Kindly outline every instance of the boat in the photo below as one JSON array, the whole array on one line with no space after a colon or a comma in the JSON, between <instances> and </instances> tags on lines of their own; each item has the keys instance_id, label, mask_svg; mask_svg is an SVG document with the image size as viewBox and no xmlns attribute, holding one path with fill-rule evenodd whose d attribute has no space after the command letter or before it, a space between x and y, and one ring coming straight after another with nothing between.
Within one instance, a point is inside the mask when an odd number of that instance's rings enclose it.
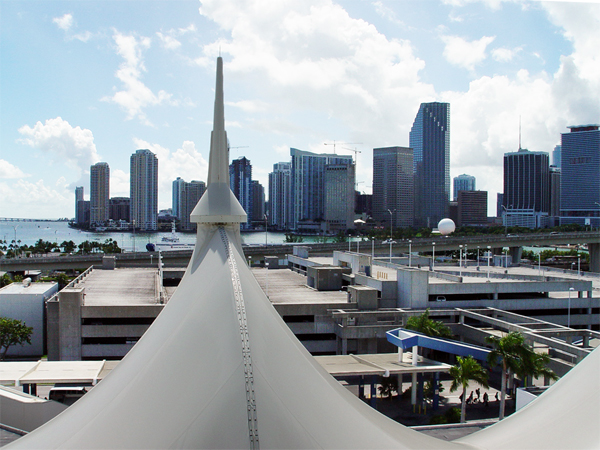
<instances>
[{"instance_id":1,"label":"boat","mask_svg":"<svg viewBox=\"0 0 600 450\"><path fill-rule=\"evenodd\" d=\"M173 243L179 243L180 239L179 238L176 234L176 225L174 220L172 223L171 231L171 235L169 236L162 237L162 242Z\"/></svg>"}]
</instances>

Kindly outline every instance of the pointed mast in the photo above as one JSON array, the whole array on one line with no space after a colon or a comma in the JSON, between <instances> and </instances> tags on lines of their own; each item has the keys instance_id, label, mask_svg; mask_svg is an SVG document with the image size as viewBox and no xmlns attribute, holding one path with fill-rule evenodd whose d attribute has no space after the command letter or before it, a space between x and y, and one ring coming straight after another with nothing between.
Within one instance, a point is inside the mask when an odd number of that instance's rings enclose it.
<instances>
[{"instance_id":1,"label":"pointed mast","mask_svg":"<svg viewBox=\"0 0 600 450\"><path fill-rule=\"evenodd\" d=\"M211 141L207 185L207 189L194 209L191 215L191 222L198 223L239 224L247 221L247 215L230 188L229 169L229 154L227 136L225 129L224 110L223 69L223 61L220 55L217 59L217 66L213 130L211 134Z\"/></svg>"}]
</instances>

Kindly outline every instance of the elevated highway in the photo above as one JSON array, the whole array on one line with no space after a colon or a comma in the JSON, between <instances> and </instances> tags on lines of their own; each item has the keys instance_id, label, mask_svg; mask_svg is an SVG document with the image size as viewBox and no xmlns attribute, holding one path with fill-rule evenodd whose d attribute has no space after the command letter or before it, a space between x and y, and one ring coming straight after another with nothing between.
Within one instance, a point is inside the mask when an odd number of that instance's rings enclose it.
<instances>
[{"instance_id":1,"label":"elevated highway","mask_svg":"<svg viewBox=\"0 0 600 450\"><path fill-rule=\"evenodd\" d=\"M486 235L465 237L461 236L438 236L427 238L417 238L410 240L398 240L392 244L392 251L407 253L410 249L414 252L432 252L434 244L436 252L458 250L461 245L473 251L479 247L483 252L489 246L494 254L500 254L503 247L509 247L515 263L519 261L522 246L544 246L551 247L565 245L587 245L590 256L590 272L600 272L600 232L552 233L513 235ZM376 255L384 256L389 254L390 245L381 241L363 241L359 243L308 243L264 246L256 245L243 246L246 258L261 262L265 255L283 257L287 254L291 254L295 245L311 247L311 254L330 254L335 250L349 250L356 251L358 244L362 253L370 253L373 249ZM101 266L104 254L76 255L68 255L56 256L49 254L40 256L32 255L26 258L0 258L0 270L6 271L86 269L92 265ZM130 252L121 254L107 255L115 257L117 267L133 267L150 266L158 262L158 252ZM193 250L175 250L162 252L164 267L182 267L187 266Z\"/></svg>"}]
</instances>

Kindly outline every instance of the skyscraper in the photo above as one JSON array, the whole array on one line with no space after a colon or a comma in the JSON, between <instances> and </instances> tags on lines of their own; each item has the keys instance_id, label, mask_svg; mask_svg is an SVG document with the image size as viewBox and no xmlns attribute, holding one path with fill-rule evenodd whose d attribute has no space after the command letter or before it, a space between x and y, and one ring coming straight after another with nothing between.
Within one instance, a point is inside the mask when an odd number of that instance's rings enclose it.
<instances>
[{"instance_id":1,"label":"skyscraper","mask_svg":"<svg viewBox=\"0 0 600 450\"><path fill-rule=\"evenodd\" d=\"M458 197L457 201L458 205L458 226L482 226L487 224L487 215L488 191L460 190L458 193Z\"/></svg>"},{"instance_id":2,"label":"skyscraper","mask_svg":"<svg viewBox=\"0 0 600 450\"><path fill-rule=\"evenodd\" d=\"M252 199L251 204L252 210L251 215L255 223L259 221L261 225L264 225L265 207L265 191L263 186L256 180L251 180L252 186L251 193L252 191Z\"/></svg>"},{"instance_id":3,"label":"skyscraper","mask_svg":"<svg viewBox=\"0 0 600 450\"><path fill-rule=\"evenodd\" d=\"M576 223L582 225L600 226L600 124L589 125L569 126L570 132L562 134L561 145L562 149L561 168L561 199L560 203L561 217L561 224Z\"/></svg>"},{"instance_id":4,"label":"skyscraper","mask_svg":"<svg viewBox=\"0 0 600 450\"><path fill-rule=\"evenodd\" d=\"M292 229L303 229L309 231L326 231L322 225L325 225L325 188L324 183L326 165L353 165L353 161L351 156L331 154L319 154L291 148L291 168L292 216Z\"/></svg>"},{"instance_id":5,"label":"skyscraper","mask_svg":"<svg viewBox=\"0 0 600 450\"><path fill-rule=\"evenodd\" d=\"M420 226L435 227L439 221L447 215L450 192L450 104L434 102L421 104L410 132L409 145L414 150L415 198L415 225Z\"/></svg>"},{"instance_id":6,"label":"skyscraper","mask_svg":"<svg viewBox=\"0 0 600 450\"><path fill-rule=\"evenodd\" d=\"M181 177L177 177L177 179L173 181L172 188L172 215L177 218L181 220L183 218L180 214L181 206L181 193L183 189L185 182Z\"/></svg>"},{"instance_id":7,"label":"skyscraper","mask_svg":"<svg viewBox=\"0 0 600 450\"><path fill-rule=\"evenodd\" d=\"M252 166L250 160L244 157L240 157L239 159L233 160L229 166L230 184L230 188L246 212L247 216L247 223L241 225L243 230L249 228L251 223L254 219L252 216Z\"/></svg>"},{"instance_id":8,"label":"skyscraper","mask_svg":"<svg viewBox=\"0 0 600 450\"><path fill-rule=\"evenodd\" d=\"M458 192L463 191L476 191L476 181L475 177L467 174L463 174L454 178L453 185L454 201L458 201Z\"/></svg>"},{"instance_id":9,"label":"skyscraper","mask_svg":"<svg viewBox=\"0 0 600 450\"><path fill-rule=\"evenodd\" d=\"M372 204L374 220L380 223L389 223L391 218L393 227L409 227L414 225L414 178L413 169L414 165L413 154L413 149L404 147L373 148L373 195Z\"/></svg>"},{"instance_id":10,"label":"skyscraper","mask_svg":"<svg viewBox=\"0 0 600 450\"><path fill-rule=\"evenodd\" d=\"M355 186L355 164L330 164L325 167L324 182L325 204L324 210L325 214L324 218L327 225L327 231L332 232L346 232L346 230L354 228Z\"/></svg>"},{"instance_id":11,"label":"skyscraper","mask_svg":"<svg viewBox=\"0 0 600 450\"><path fill-rule=\"evenodd\" d=\"M549 169L550 183L550 196L549 217L551 221L548 226L558 226L560 223L560 198L561 176L561 169L552 165Z\"/></svg>"},{"instance_id":12,"label":"skyscraper","mask_svg":"<svg viewBox=\"0 0 600 450\"><path fill-rule=\"evenodd\" d=\"M286 230L291 228L292 213L291 202L291 162L280 162L273 165L273 171L269 175L269 224L280 229Z\"/></svg>"},{"instance_id":13,"label":"skyscraper","mask_svg":"<svg viewBox=\"0 0 600 450\"><path fill-rule=\"evenodd\" d=\"M512 152L504 154L504 222L506 226L521 226L531 228L537 228L546 226L550 205L550 193L549 156L547 152L532 152L526 149L519 149L519 152Z\"/></svg>"},{"instance_id":14,"label":"skyscraper","mask_svg":"<svg viewBox=\"0 0 600 450\"><path fill-rule=\"evenodd\" d=\"M188 183L182 180L181 181L180 200L179 204L180 220L180 225L182 230L190 231L195 230L196 224L190 221L190 217L193 210L204 193L206 189L206 184L202 181L198 181L194 180Z\"/></svg>"},{"instance_id":15,"label":"skyscraper","mask_svg":"<svg viewBox=\"0 0 600 450\"><path fill-rule=\"evenodd\" d=\"M104 162L100 162L91 166L90 173L90 223L92 226L99 225L104 225L109 219L110 177L110 172L109 165Z\"/></svg>"},{"instance_id":16,"label":"skyscraper","mask_svg":"<svg viewBox=\"0 0 600 450\"><path fill-rule=\"evenodd\" d=\"M558 168L561 168L561 156L562 150L561 145L556 145L552 153L552 165Z\"/></svg>"},{"instance_id":17,"label":"skyscraper","mask_svg":"<svg viewBox=\"0 0 600 450\"><path fill-rule=\"evenodd\" d=\"M78 203L79 201L83 201L84 199L84 187L82 186L77 186L75 189L75 223L80 224L79 210Z\"/></svg>"},{"instance_id":18,"label":"skyscraper","mask_svg":"<svg viewBox=\"0 0 600 450\"><path fill-rule=\"evenodd\" d=\"M139 149L130 157L130 218L135 227L142 230L157 231L158 219L158 160L155 154L147 149Z\"/></svg>"}]
</instances>

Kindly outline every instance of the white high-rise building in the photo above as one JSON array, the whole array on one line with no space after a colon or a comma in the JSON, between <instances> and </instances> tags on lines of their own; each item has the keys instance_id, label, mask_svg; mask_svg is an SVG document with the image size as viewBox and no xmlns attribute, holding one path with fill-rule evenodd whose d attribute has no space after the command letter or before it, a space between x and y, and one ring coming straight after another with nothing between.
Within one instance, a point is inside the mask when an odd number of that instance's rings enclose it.
<instances>
[{"instance_id":1,"label":"white high-rise building","mask_svg":"<svg viewBox=\"0 0 600 450\"><path fill-rule=\"evenodd\" d=\"M172 215L178 219L182 220L181 212L182 194L185 185L185 181L180 177L173 181L172 188Z\"/></svg>"},{"instance_id":2,"label":"white high-rise building","mask_svg":"<svg viewBox=\"0 0 600 450\"><path fill-rule=\"evenodd\" d=\"M109 165L105 162L100 162L91 166L90 173L90 223L92 226L97 225L102 225L109 220L109 203L110 191L109 187L110 181L110 172Z\"/></svg>"},{"instance_id":3,"label":"white high-rise building","mask_svg":"<svg viewBox=\"0 0 600 450\"><path fill-rule=\"evenodd\" d=\"M273 171L269 175L269 215L269 225L286 230L291 228L292 213L291 202L291 162L281 162L273 165Z\"/></svg>"},{"instance_id":4,"label":"white high-rise building","mask_svg":"<svg viewBox=\"0 0 600 450\"><path fill-rule=\"evenodd\" d=\"M155 154L147 149L142 149L137 151L130 157L130 218L135 228L143 230L153 231L157 230L158 224L158 160Z\"/></svg>"}]
</instances>

